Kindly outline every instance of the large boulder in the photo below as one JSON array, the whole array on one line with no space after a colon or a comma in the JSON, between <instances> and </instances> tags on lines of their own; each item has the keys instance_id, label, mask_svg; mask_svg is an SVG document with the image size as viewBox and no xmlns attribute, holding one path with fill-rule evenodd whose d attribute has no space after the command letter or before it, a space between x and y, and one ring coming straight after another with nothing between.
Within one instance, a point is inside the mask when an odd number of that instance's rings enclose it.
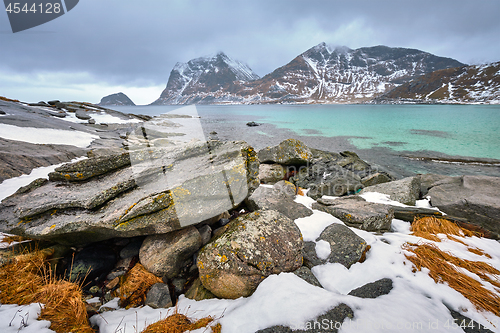
<instances>
[{"instance_id":1,"label":"large boulder","mask_svg":"<svg viewBox=\"0 0 500 333\"><path fill-rule=\"evenodd\" d=\"M313 203L312 208L328 213L342 220L346 225L368 231L373 231L380 232L389 231L391 227L391 223L394 216L394 209L388 205L367 202L362 197L356 196L349 196L331 200L333 199L319 199L317 203Z\"/></svg>"},{"instance_id":2,"label":"large boulder","mask_svg":"<svg viewBox=\"0 0 500 333\"><path fill-rule=\"evenodd\" d=\"M180 145L132 150L129 152L130 164L123 162L124 154L106 158L102 169L97 170L96 163L102 163L103 159L63 167L51 176L52 180L31 190L6 198L0 205L0 231L38 239L44 239L73 245L93 242L116 237L127 237L165 233L215 217L226 211L237 207L259 184L258 174L259 166L255 151L244 142L198 141Z\"/></svg>"},{"instance_id":3,"label":"large boulder","mask_svg":"<svg viewBox=\"0 0 500 333\"><path fill-rule=\"evenodd\" d=\"M298 140L294 139L288 139L283 141L277 146L269 147L261 149L258 153L258 158L261 163L276 163L284 165L303 165L308 163L312 161L313 154L309 148L302 142Z\"/></svg>"},{"instance_id":4,"label":"large boulder","mask_svg":"<svg viewBox=\"0 0 500 333\"><path fill-rule=\"evenodd\" d=\"M202 284L215 295L219 297L232 299L249 296L254 292L258 285L265 277L282 272L292 272L302 266L302 253L303 241L300 231L294 222L290 219L276 211L267 210L254 212L239 217L231 222L227 231L219 237L206 245L199 251L197 263Z\"/></svg>"},{"instance_id":5,"label":"large boulder","mask_svg":"<svg viewBox=\"0 0 500 333\"><path fill-rule=\"evenodd\" d=\"M325 241L329 243L331 252L326 259L319 258L316 251L316 246L315 242L306 242L304 245L304 262L307 267L311 268L317 265L328 263L339 263L348 268L352 265L360 260L367 247L366 241L344 225L340 224L330 224L321 234L317 241Z\"/></svg>"},{"instance_id":6,"label":"large boulder","mask_svg":"<svg viewBox=\"0 0 500 333\"><path fill-rule=\"evenodd\" d=\"M500 178L487 176L461 176L459 177L448 177L434 183L429 189L428 194L431 198L431 204L447 214L458 217L467 219L470 223L477 225L493 233L495 237L500 238Z\"/></svg>"},{"instance_id":7,"label":"large boulder","mask_svg":"<svg viewBox=\"0 0 500 333\"><path fill-rule=\"evenodd\" d=\"M194 226L187 227L164 235L156 235L148 236L144 241L140 249L139 256L140 262L148 271L159 277L170 279L178 275L185 262L192 257L194 253L198 251L202 245L202 239L200 234Z\"/></svg>"},{"instance_id":8,"label":"large boulder","mask_svg":"<svg viewBox=\"0 0 500 333\"><path fill-rule=\"evenodd\" d=\"M380 184L375 185L367 187L363 189L359 192L361 194L369 192L376 192L385 194L389 195L391 200L399 202L408 205L414 206L416 201L420 195L420 176L415 176L413 177L408 177L403 179Z\"/></svg>"},{"instance_id":9,"label":"large boulder","mask_svg":"<svg viewBox=\"0 0 500 333\"><path fill-rule=\"evenodd\" d=\"M269 210L275 210L293 220L309 216L313 214L311 210L303 205L294 201L293 197L286 190L289 188L285 187L281 188L278 182L273 188L261 186L255 190L247 200L247 204L251 209L256 210L266 209Z\"/></svg>"}]
</instances>

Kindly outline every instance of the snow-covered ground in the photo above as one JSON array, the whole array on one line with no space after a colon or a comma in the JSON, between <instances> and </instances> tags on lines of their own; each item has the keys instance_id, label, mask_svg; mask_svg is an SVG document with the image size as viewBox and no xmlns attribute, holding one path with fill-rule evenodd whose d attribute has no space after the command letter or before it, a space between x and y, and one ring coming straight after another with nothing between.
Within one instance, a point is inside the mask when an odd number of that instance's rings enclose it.
<instances>
[{"instance_id":1,"label":"snow-covered ground","mask_svg":"<svg viewBox=\"0 0 500 333\"><path fill-rule=\"evenodd\" d=\"M18 177L7 179L0 183L0 202L7 197L15 193L20 187L25 186L29 184L33 181L39 178L47 178L49 173L54 171L57 167L61 166L67 163L62 163L58 164L45 167L41 167L33 169L29 175L24 174ZM76 162L80 160L87 158L85 157L79 157L72 160L68 163Z\"/></svg>"},{"instance_id":2,"label":"snow-covered ground","mask_svg":"<svg viewBox=\"0 0 500 333\"><path fill-rule=\"evenodd\" d=\"M22 127L0 123L0 137L7 139L27 142L37 144L56 144L71 145L82 148L89 146L91 142L100 137L96 135L79 131L44 128L26 127Z\"/></svg>"},{"instance_id":3,"label":"snow-covered ground","mask_svg":"<svg viewBox=\"0 0 500 333\"><path fill-rule=\"evenodd\" d=\"M455 322L445 304L472 319L475 325L482 325L494 332L500 332L500 318L488 312L478 312L469 300L445 284L436 284L425 269L416 272L412 272L412 263L405 258L404 254L411 254L402 249L403 243L433 243L441 249L452 253L459 258L486 262L500 269L500 242L490 239L471 237L462 240L470 246L480 248L490 255L491 259L467 251L467 246L450 240L443 236L441 242L433 242L410 235L410 223L394 219L392 223L392 232L377 234L354 228L350 228L371 246L364 263L356 263L348 269L340 264L328 264L316 266L311 270L325 289L309 284L292 273L283 273L267 277L250 297L228 300L215 299L194 301L181 296L176 309L191 318L196 319L213 315L221 324L223 333L250 333L275 325L285 325L296 328L311 326L315 318L340 303L346 303L354 312L354 318L341 323L321 323L327 333L331 326L341 327L340 332L462 332L459 322ZM121 309L102 313L91 318L92 324L99 325L99 333L138 333L150 324L164 318L174 312L174 308L156 310L146 306L141 308ZM33 321L39 311L39 304L27 306L0 305L0 332L17 332L20 326L24 325L19 332L27 333L50 332L47 322ZM306 241L314 241L329 224L343 222L324 212L314 211L314 215L295 220ZM390 278L393 282L393 289L389 294L373 299L363 299L347 295L351 290L383 278ZM363 195L370 201L393 203L385 195L374 193ZM320 240L316 247L319 256L324 257L329 251ZM296 201L310 207L313 201L310 197L298 196ZM105 306L118 308L115 300ZM484 283L485 287L496 292L491 285ZM418 206L428 206L422 200ZM192 332L206 332L204 328Z\"/></svg>"}]
</instances>

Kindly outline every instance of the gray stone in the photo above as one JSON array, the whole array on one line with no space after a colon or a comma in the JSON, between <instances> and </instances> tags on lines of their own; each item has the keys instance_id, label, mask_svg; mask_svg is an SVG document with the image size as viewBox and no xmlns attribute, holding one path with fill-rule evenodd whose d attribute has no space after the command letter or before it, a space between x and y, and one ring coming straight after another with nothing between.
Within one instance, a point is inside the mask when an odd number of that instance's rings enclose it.
<instances>
[{"instance_id":1,"label":"gray stone","mask_svg":"<svg viewBox=\"0 0 500 333\"><path fill-rule=\"evenodd\" d=\"M252 194L247 200L247 205L253 210L259 210L264 209L271 210L275 210L279 212L293 220L305 217L312 215L312 211L303 205L294 201L294 199L278 188L271 188L260 186Z\"/></svg>"},{"instance_id":2,"label":"gray stone","mask_svg":"<svg viewBox=\"0 0 500 333\"><path fill-rule=\"evenodd\" d=\"M293 272L296 275L305 281L315 286L323 288L322 287L322 286L315 276L308 267L304 266L303 266Z\"/></svg>"},{"instance_id":3,"label":"gray stone","mask_svg":"<svg viewBox=\"0 0 500 333\"><path fill-rule=\"evenodd\" d=\"M142 237L141 239L134 239L128 244L120 251L120 258L124 259L129 258L131 258L139 255L140 249L142 245L143 241Z\"/></svg>"},{"instance_id":4,"label":"gray stone","mask_svg":"<svg viewBox=\"0 0 500 333\"><path fill-rule=\"evenodd\" d=\"M170 148L142 149L128 152L132 162L129 166L125 155L119 153L117 160L99 156L60 167L51 176L51 181L26 193L14 195L2 201L0 205L0 231L40 239L50 240L70 245L83 244L116 237L130 237L166 233L213 218L228 210L235 208L258 186L258 162L255 151L244 142L226 142L213 141L191 143ZM83 182L76 180L90 176ZM68 182L68 178L75 181Z\"/></svg>"},{"instance_id":5,"label":"gray stone","mask_svg":"<svg viewBox=\"0 0 500 333\"><path fill-rule=\"evenodd\" d=\"M187 279L183 278L173 278L171 282L174 288L176 295L181 295L183 292Z\"/></svg>"},{"instance_id":6,"label":"gray stone","mask_svg":"<svg viewBox=\"0 0 500 333\"><path fill-rule=\"evenodd\" d=\"M259 174L260 182L264 184L273 184L283 179L285 175L286 171L285 167L279 164L260 164L259 169Z\"/></svg>"},{"instance_id":7,"label":"gray stone","mask_svg":"<svg viewBox=\"0 0 500 333\"><path fill-rule=\"evenodd\" d=\"M204 225L200 227L199 226L198 230L201 236L202 241L202 245L206 245L210 240L212 236L212 230L210 226L208 225Z\"/></svg>"},{"instance_id":8,"label":"gray stone","mask_svg":"<svg viewBox=\"0 0 500 333\"><path fill-rule=\"evenodd\" d=\"M75 113L75 116L79 119L83 120L87 120L91 119L91 116L85 111L81 109L77 109Z\"/></svg>"},{"instance_id":9,"label":"gray stone","mask_svg":"<svg viewBox=\"0 0 500 333\"><path fill-rule=\"evenodd\" d=\"M384 278L365 285L355 289L348 293L348 295L363 298L376 298L383 295L389 294L393 287L393 281L388 278Z\"/></svg>"},{"instance_id":10,"label":"gray stone","mask_svg":"<svg viewBox=\"0 0 500 333\"><path fill-rule=\"evenodd\" d=\"M235 299L241 296L245 297L251 295L263 279L272 274L296 271L302 264L302 253L303 241L300 231L297 226L292 220L276 211L267 210L254 212L239 217L231 222L227 231L218 238L212 241L202 248L198 255L198 266L200 279L204 287L209 290L218 297Z\"/></svg>"},{"instance_id":11,"label":"gray stone","mask_svg":"<svg viewBox=\"0 0 500 333\"><path fill-rule=\"evenodd\" d=\"M350 307L343 303L341 303L334 308L321 315L313 320L307 321L304 325L303 329L293 329L286 326L278 325L257 331L256 333L322 333L331 332L335 333L339 331L337 328L342 326L342 324L346 318L354 318L354 313Z\"/></svg>"},{"instance_id":12,"label":"gray stone","mask_svg":"<svg viewBox=\"0 0 500 333\"><path fill-rule=\"evenodd\" d=\"M319 199L317 203L313 203L312 208L328 213L342 220L346 225L368 231L375 231L380 232L389 231L391 228L391 223L394 216L394 209L390 206L382 204L367 202L361 197L357 196L350 196L329 200L323 200Z\"/></svg>"},{"instance_id":13,"label":"gray stone","mask_svg":"<svg viewBox=\"0 0 500 333\"><path fill-rule=\"evenodd\" d=\"M329 243L330 245L331 252L327 259L324 260L317 257L314 242L306 242L304 249L304 261L309 268L319 264L330 263L339 263L348 268L353 264L359 261L366 249L367 245L365 241L344 225L340 224L332 224L325 229L317 240L323 240Z\"/></svg>"},{"instance_id":14,"label":"gray stone","mask_svg":"<svg viewBox=\"0 0 500 333\"><path fill-rule=\"evenodd\" d=\"M296 195L296 190L297 192L296 186L290 182L289 181L281 180L273 185L273 189L279 190L280 191L284 193L290 197L294 199Z\"/></svg>"},{"instance_id":15,"label":"gray stone","mask_svg":"<svg viewBox=\"0 0 500 333\"><path fill-rule=\"evenodd\" d=\"M193 282L193 283L190 288L186 291L185 296L186 298L194 300L199 301L206 299L212 299L217 297L214 294L204 287L199 278Z\"/></svg>"},{"instance_id":16,"label":"gray stone","mask_svg":"<svg viewBox=\"0 0 500 333\"><path fill-rule=\"evenodd\" d=\"M386 173L378 172L362 178L361 182L363 186L367 187L392 181L394 180Z\"/></svg>"},{"instance_id":17,"label":"gray stone","mask_svg":"<svg viewBox=\"0 0 500 333\"><path fill-rule=\"evenodd\" d=\"M145 239L140 249L139 258L142 265L150 272L160 277L170 279L178 275L185 262L192 257L195 252L199 250L202 245L202 240L199 232L194 226L190 226L183 229L166 234L149 236Z\"/></svg>"},{"instance_id":18,"label":"gray stone","mask_svg":"<svg viewBox=\"0 0 500 333\"><path fill-rule=\"evenodd\" d=\"M391 200L399 202L408 205L414 206L416 201L419 197L420 193L420 176L415 176L413 177L409 177L399 180L367 187L361 190L360 194L371 192L376 192L385 194L389 195Z\"/></svg>"},{"instance_id":19,"label":"gray stone","mask_svg":"<svg viewBox=\"0 0 500 333\"><path fill-rule=\"evenodd\" d=\"M428 194L431 198L431 204L447 214L457 217L467 219L470 223L478 226L491 232L496 239L500 237L500 177L478 176L461 176L459 177L448 177L435 183L429 190Z\"/></svg>"},{"instance_id":20,"label":"gray stone","mask_svg":"<svg viewBox=\"0 0 500 333\"><path fill-rule=\"evenodd\" d=\"M435 183L450 177L448 176L441 175L435 174L421 174L419 176L421 184L421 190L420 188L421 196L423 197L427 196L428 192L428 191L433 185Z\"/></svg>"},{"instance_id":21,"label":"gray stone","mask_svg":"<svg viewBox=\"0 0 500 333\"><path fill-rule=\"evenodd\" d=\"M161 283L156 283L151 287L146 296L145 305L149 306L155 309L160 308L165 308L172 307L173 305L170 294L168 285Z\"/></svg>"},{"instance_id":22,"label":"gray stone","mask_svg":"<svg viewBox=\"0 0 500 333\"><path fill-rule=\"evenodd\" d=\"M284 165L297 165L306 164L312 161L313 156L311 150L302 142L298 140L294 139L289 139L282 141L279 145L271 147L264 148L258 152L258 158L261 163L276 163Z\"/></svg>"}]
</instances>

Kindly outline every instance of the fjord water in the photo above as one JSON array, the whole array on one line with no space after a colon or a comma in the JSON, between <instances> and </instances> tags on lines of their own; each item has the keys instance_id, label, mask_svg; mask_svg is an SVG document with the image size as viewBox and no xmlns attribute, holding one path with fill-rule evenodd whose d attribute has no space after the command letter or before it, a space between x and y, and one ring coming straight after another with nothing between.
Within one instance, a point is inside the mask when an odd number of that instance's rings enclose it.
<instances>
[{"instance_id":1,"label":"fjord water","mask_svg":"<svg viewBox=\"0 0 500 333\"><path fill-rule=\"evenodd\" d=\"M275 144L280 140L291 136L309 142L322 143L320 149L331 146L333 151L343 148L357 150L380 165L386 159L385 154L396 156L411 153L418 153L438 157L446 156L494 159L500 160L500 105L221 105L195 106L206 134L215 129L220 138L233 140L242 139L247 141L258 149L268 145ZM121 111L154 115L170 112L175 113L179 106L139 106L137 107L116 107ZM257 127L246 127L248 120L263 124ZM499 166L491 166L489 170L497 173ZM410 172L423 172L427 171L413 168Z\"/></svg>"}]
</instances>

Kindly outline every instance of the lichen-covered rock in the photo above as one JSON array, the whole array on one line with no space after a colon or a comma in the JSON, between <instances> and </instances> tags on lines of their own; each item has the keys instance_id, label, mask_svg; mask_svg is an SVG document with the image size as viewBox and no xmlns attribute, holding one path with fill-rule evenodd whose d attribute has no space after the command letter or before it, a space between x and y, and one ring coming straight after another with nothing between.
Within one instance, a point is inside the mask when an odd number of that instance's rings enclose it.
<instances>
[{"instance_id":1,"label":"lichen-covered rock","mask_svg":"<svg viewBox=\"0 0 500 333\"><path fill-rule=\"evenodd\" d=\"M284 165L297 165L306 164L312 161L313 154L309 148L302 142L298 140L294 139L288 139L283 141L277 146L269 147L261 149L258 153L258 158L261 163L276 163Z\"/></svg>"},{"instance_id":2,"label":"lichen-covered rock","mask_svg":"<svg viewBox=\"0 0 500 333\"><path fill-rule=\"evenodd\" d=\"M328 213L342 220L346 225L368 231L374 231L381 232L390 230L392 220L394 217L394 209L388 205L366 202L362 197L356 196L349 196L332 200L330 199L319 199L318 202L313 204L312 208Z\"/></svg>"},{"instance_id":3,"label":"lichen-covered rock","mask_svg":"<svg viewBox=\"0 0 500 333\"><path fill-rule=\"evenodd\" d=\"M303 240L299 229L293 221L276 211L256 211L240 217L231 222L230 226L226 232L218 238L209 243L200 250L197 263L200 274L200 279L204 287L209 290L218 297L234 299L243 296L248 296L252 294L262 280L268 275L294 271L302 265L302 254Z\"/></svg>"},{"instance_id":4,"label":"lichen-covered rock","mask_svg":"<svg viewBox=\"0 0 500 333\"><path fill-rule=\"evenodd\" d=\"M376 192L386 194L390 196L390 199L404 204L414 206L416 201L420 195L420 176L415 176L413 177L409 177L399 180L371 186L367 187L363 189L358 193L362 194L368 192Z\"/></svg>"},{"instance_id":5,"label":"lichen-covered rock","mask_svg":"<svg viewBox=\"0 0 500 333\"><path fill-rule=\"evenodd\" d=\"M291 196L280 187L272 188L260 186L252 194L247 200L247 204L251 209L256 210L264 209L277 211L293 220L309 216L313 213L310 209L299 203L295 202L292 196Z\"/></svg>"},{"instance_id":6,"label":"lichen-covered rock","mask_svg":"<svg viewBox=\"0 0 500 333\"><path fill-rule=\"evenodd\" d=\"M119 155L115 158L98 157L61 167L58 176L53 175L51 180L26 192L16 194L2 201L0 205L0 231L38 239L50 240L69 245L82 244L118 237L129 237L165 233L210 219L238 206L259 184L259 164L256 152L244 142L229 142L212 141L208 142L193 142L178 146L130 150L128 163L126 155ZM67 181L66 173L74 180L89 176L85 181ZM98 166L101 161L106 161L103 167Z\"/></svg>"},{"instance_id":7,"label":"lichen-covered rock","mask_svg":"<svg viewBox=\"0 0 500 333\"><path fill-rule=\"evenodd\" d=\"M148 236L142 244L139 254L139 258L142 265L150 272L159 277L170 279L178 275L186 260L190 259L193 255L202 245L202 239L200 234L194 226L190 226L183 229L162 235L156 235Z\"/></svg>"},{"instance_id":8,"label":"lichen-covered rock","mask_svg":"<svg viewBox=\"0 0 500 333\"><path fill-rule=\"evenodd\" d=\"M259 168L259 172L260 182L264 184L273 184L283 179L285 175L286 171L285 167L279 164L260 164Z\"/></svg>"},{"instance_id":9,"label":"lichen-covered rock","mask_svg":"<svg viewBox=\"0 0 500 333\"><path fill-rule=\"evenodd\" d=\"M217 297L211 292L203 286L199 278L193 282L193 283L190 288L186 291L185 296L186 298L194 300L199 301L206 299L210 299L215 298Z\"/></svg>"},{"instance_id":10,"label":"lichen-covered rock","mask_svg":"<svg viewBox=\"0 0 500 333\"><path fill-rule=\"evenodd\" d=\"M52 181L62 181L66 180L71 181L82 181L92 177L94 177L125 166L130 165L130 158L129 153L125 152L120 154L115 154L82 160L74 163L66 164L56 168L54 172L49 173L49 179Z\"/></svg>"}]
</instances>

